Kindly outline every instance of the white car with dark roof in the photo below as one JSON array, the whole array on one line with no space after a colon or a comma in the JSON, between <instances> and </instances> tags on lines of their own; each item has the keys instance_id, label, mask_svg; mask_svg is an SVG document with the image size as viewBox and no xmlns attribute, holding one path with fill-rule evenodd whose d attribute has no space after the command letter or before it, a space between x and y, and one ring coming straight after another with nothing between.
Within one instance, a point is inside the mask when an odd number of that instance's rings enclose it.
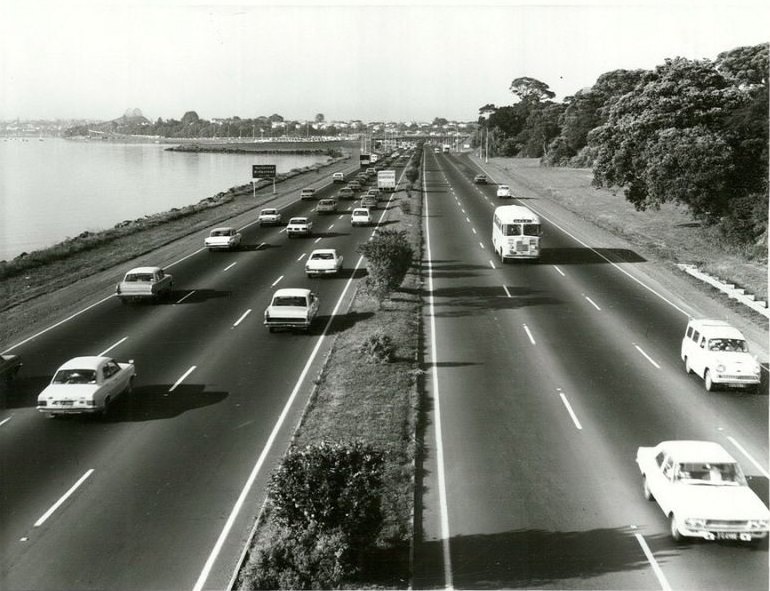
<instances>
[{"instance_id":1,"label":"white car with dark roof","mask_svg":"<svg viewBox=\"0 0 770 591\"><path fill-rule=\"evenodd\" d=\"M205 247L210 250L230 250L237 249L240 245L242 236L234 227L220 227L211 230L209 236L204 241Z\"/></svg>"},{"instance_id":2,"label":"white car with dark roof","mask_svg":"<svg viewBox=\"0 0 770 591\"><path fill-rule=\"evenodd\" d=\"M638 447L636 462L641 473L643 494L647 500L655 501L669 521L669 532L675 542L689 537L710 540L735 540L747 542L767 537L770 521L770 511L749 486L741 468L737 462L721 445L711 441L681 440L662 442L653 447Z\"/></svg>"},{"instance_id":3,"label":"white car with dark roof","mask_svg":"<svg viewBox=\"0 0 770 591\"><path fill-rule=\"evenodd\" d=\"M281 224L282 218L281 214L278 209L274 208L263 208L258 216L257 220L261 226L270 225L276 225Z\"/></svg>"},{"instance_id":4,"label":"white car with dark roof","mask_svg":"<svg viewBox=\"0 0 770 591\"><path fill-rule=\"evenodd\" d=\"M343 256L334 249L317 249L312 251L307 260L305 266L305 271L308 277L312 277L325 275L336 274L342 269L343 261Z\"/></svg>"}]
</instances>

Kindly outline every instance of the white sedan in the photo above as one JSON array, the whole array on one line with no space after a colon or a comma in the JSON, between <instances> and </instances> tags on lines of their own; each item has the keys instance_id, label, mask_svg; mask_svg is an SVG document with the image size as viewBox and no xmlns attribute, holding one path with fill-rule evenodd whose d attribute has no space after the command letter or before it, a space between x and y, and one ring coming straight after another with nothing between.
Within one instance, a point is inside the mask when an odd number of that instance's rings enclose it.
<instances>
[{"instance_id":1,"label":"white sedan","mask_svg":"<svg viewBox=\"0 0 770 591\"><path fill-rule=\"evenodd\" d=\"M239 247L241 242L241 234L231 227L222 227L211 230L209 237L205 238L204 243L205 247L210 250L225 249L235 249Z\"/></svg>"},{"instance_id":2,"label":"white sedan","mask_svg":"<svg viewBox=\"0 0 770 591\"><path fill-rule=\"evenodd\" d=\"M336 274L341 270L343 262L343 256L334 249L317 249L312 251L305 265L305 270L308 277L311 277L330 274Z\"/></svg>"},{"instance_id":3,"label":"white sedan","mask_svg":"<svg viewBox=\"0 0 770 591\"><path fill-rule=\"evenodd\" d=\"M365 207L358 208L354 208L351 215L351 226L362 225L370 225L373 221L373 219L369 209Z\"/></svg>"},{"instance_id":4,"label":"white sedan","mask_svg":"<svg viewBox=\"0 0 770 591\"><path fill-rule=\"evenodd\" d=\"M281 214L278 209L274 208L265 208L261 210L261 211L257 219L261 226L268 225L277 225L281 223Z\"/></svg>"},{"instance_id":5,"label":"white sedan","mask_svg":"<svg viewBox=\"0 0 770 591\"><path fill-rule=\"evenodd\" d=\"M132 390L135 371L133 360L126 363L119 363L112 358L100 356L75 357L64 364L56 371L50 384L38 395L37 410L52 416L63 414L101 413L106 414L111 403L121 394Z\"/></svg>"},{"instance_id":6,"label":"white sedan","mask_svg":"<svg viewBox=\"0 0 770 591\"><path fill-rule=\"evenodd\" d=\"M669 521L670 535L677 542L687 537L695 537L707 540L738 540L747 542L767 537L770 521L770 511L748 485L739 464L720 444L707 441L663 441L654 447L641 447L637 449L636 461L642 476L644 497L648 500L655 500Z\"/></svg>"}]
</instances>

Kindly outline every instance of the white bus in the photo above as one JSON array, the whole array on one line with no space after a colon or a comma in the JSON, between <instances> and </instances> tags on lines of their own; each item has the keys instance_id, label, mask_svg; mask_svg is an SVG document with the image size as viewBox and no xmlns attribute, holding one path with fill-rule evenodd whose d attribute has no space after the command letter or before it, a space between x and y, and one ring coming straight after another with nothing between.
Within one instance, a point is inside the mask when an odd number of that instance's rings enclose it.
<instances>
[{"instance_id":1,"label":"white bus","mask_svg":"<svg viewBox=\"0 0 770 591\"><path fill-rule=\"evenodd\" d=\"M493 219L492 240L495 251L500 258L501 262L505 263L507 259L535 259L540 257L540 242L542 234L540 218L528 208L518 205L499 206L495 209Z\"/></svg>"}]
</instances>

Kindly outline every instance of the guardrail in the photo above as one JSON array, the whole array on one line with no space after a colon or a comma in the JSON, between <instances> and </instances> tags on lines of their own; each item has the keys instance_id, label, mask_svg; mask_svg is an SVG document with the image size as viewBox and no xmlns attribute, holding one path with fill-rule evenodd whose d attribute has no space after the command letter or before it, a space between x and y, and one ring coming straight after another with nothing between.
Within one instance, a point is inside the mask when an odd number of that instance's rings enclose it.
<instances>
[{"instance_id":1,"label":"guardrail","mask_svg":"<svg viewBox=\"0 0 770 591\"><path fill-rule=\"evenodd\" d=\"M729 298L734 299L758 312L766 317L770 318L770 313L767 302L762 300L757 300L755 295L747 294L745 289L736 287L735 284L727 283L722 281L716 277L701 271L694 265L686 264L676 264L680 269L692 276L713 286L728 295Z\"/></svg>"}]
</instances>

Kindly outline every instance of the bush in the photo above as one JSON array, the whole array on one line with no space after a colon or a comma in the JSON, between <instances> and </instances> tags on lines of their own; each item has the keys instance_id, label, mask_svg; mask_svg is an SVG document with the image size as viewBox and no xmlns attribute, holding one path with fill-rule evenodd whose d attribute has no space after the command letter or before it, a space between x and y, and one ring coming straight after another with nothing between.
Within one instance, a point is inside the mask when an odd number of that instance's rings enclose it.
<instances>
[{"instance_id":1,"label":"bush","mask_svg":"<svg viewBox=\"0 0 770 591\"><path fill-rule=\"evenodd\" d=\"M381 497L383 484L382 479L384 457L382 452L363 442L339 443L322 442L299 449L291 449L271 478L269 493L277 522L285 527L303 530L313 528L325 533L341 532L352 546L362 549L373 543L382 525Z\"/></svg>"},{"instance_id":2,"label":"bush","mask_svg":"<svg viewBox=\"0 0 770 591\"><path fill-rule=\"evenodd\" d=\"M404 215L405 214L410 214L411 212L411 204L409 201L404 199L400 199L398 202L398 206Z\"/></svg>"},{"instance_id":3,"label":"bush","mask_svg":"<svg viewBox=\"0 0 770 591\"><path fill-rule=\"evenodd\" d=\"M377 331L366 339L362 345L360 351L363 355L367 355L372 360L377 363L383 363L393 361L395 351L395 347L390 336L381 331Z\"/></svg>"},{"instance_id":4,"label":"bush","mask_svg":"<svg viewBox=\"0 0 770 591\"><path fill-rule=\"evenodd\" d=\"M381 230L371 240L358 246L356 251L366 257L368 274L367 284L374 296L381 300L385 298L387 294L399 286L412 263L413 251L407 239L405 231Z\"/></svg>"},{"instance_id":5,"label":"bush","mask_svg":"<svg viewBox=\"0 0 770 591\"><path fill-rule=\"evenodd\" d=\"M347 537L339 529L328 532L319 531L317 527L312 527L293 530L286 528L279 528L272 537L268 546L259 550L256 558L246 575L246 579L251 581L249 587L255 589L322 589L339 588L344 580L351 578L358 573Z\"/></svg>"},{"instance_id":6,"label":"bush","mask_svg":"<svg viewBox=\"0 0 770 591\"><path fill-rule=\"evenodd\" d=\"M412 187L413 187L419 178L420 174L419 173L419 169L414 165L410 161L410 163L404 174Z\"/></svg>"}]
</instances>

